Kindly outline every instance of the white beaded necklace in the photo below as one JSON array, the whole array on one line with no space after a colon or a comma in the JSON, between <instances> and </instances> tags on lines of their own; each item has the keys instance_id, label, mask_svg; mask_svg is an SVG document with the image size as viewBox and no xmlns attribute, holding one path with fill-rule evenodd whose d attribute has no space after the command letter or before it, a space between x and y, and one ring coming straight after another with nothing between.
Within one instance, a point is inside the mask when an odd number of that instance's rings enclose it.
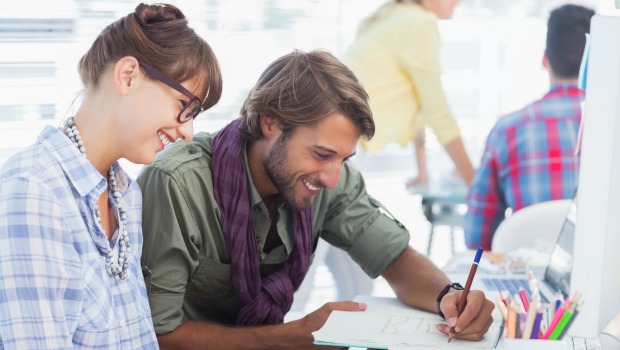
<instances>
[{"instance_id":1,"label":"white beaded necklace","mask_svg":"<svg viewBox=\"0 0 620 350\"><path fill-rule=\"evenodd\" d=\"M116 183L115 173L112 167L108 170L109 180L109 193L114 196L118 206L120 218L122 222L119 228L120 235L118 243L120 244L120 253L118 254L112 249L108 240L105 241L108 243L107 250L108 261L106 265L107 272L110 276L114 276L121 279L125 279L128 274L128 263L131 252L130 244L126 227L127 215L126 210L120 201L121 194ZM69 117L64 125L64 131L70 139L83 155L87 153L76 125L74 124L73 117ZM94 212L97 223L103 231L101 223L101 213L98 205L96 202Z\"/></svg>"}]
</instances>

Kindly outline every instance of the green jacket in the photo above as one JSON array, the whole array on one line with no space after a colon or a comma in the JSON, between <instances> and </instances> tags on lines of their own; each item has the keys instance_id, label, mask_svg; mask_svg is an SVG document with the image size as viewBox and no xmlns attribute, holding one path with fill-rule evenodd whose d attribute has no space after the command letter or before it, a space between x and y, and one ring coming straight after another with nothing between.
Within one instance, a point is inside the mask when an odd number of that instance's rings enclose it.
<instances>
[{"instance_id":1,"label":"green jacket","mask_svg":"<svg viewBox=\"0 0 620 350\"><path fill-rule=\"evenodd\" d=\"M232 286L230 259L220 224L220 213L214 197L211 170L211 144L215 134L198 133L191 142L176 143L160 153L153 164L144 168L137 179L143 193L143 227L144 240L142 262L155 330L159 335L175 330L185 319L233 324L242 305ZM381 204L368 194L361 174L345 163L336 189L322 189L315 199L313 229L315 248L320 236L332 245L343 249L373 278L382 273L409 245L408 231L384 209ZM292 234L292 220L286 204L280 204L277 231L283 244L267 253L262 250L271 224L267 209L248 175L252 218L260 252L260 272L265 275L279 269L292 252L295 243Z\"/></svg>"}]
</instances>

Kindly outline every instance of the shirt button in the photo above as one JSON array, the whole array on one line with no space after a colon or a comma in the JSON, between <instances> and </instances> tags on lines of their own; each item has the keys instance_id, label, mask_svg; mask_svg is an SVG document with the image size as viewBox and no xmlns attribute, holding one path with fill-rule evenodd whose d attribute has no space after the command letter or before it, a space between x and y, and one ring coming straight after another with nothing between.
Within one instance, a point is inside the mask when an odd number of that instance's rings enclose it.
<instances>
[{"instance_id":1,"label":"shirt button","mask_svg":"<svg viewBox=\"0 0 620 350\"><path fill-rule=\"evenodd\" d=\"M192 155L197 153L196 149L192 148L190 148L189 151L190 155L191 153Z\"/></svg>"},{"instance_id":2,"label":"shirt button","mask_svg":"<svg viewBox=\"0 0 620 350\"><path fill-rule=\"evenodd\" d=\"M126 324L125 320L120 320L119 325L120 323L120 327L125 327L126 325Z\"/></svg>"}]
</instances>

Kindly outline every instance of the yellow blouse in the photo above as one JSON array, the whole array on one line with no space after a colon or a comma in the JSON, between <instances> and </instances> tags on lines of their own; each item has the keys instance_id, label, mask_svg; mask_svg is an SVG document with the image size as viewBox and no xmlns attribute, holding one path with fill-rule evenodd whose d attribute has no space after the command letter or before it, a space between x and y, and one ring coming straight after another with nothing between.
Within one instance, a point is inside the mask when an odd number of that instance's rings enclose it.
<instances>
[{"instance_id":1,"label":"yellow blouse","mask_svg":"<svg viewBox=\"0 0 620 350\"><path fill-rule=\"evenodd\" d=\"M387 143L396 142L404 146L414 138L416 131L428 124L442 144L447 144L460 136L460 130L448 106L440 78L439 55L440 38L435 14L425 10L417 4L397 3L384 8L370 25L362 29L352 45L345 54L344 61L356 75L370 96L370 104L376 125L376 134L370 142L362 142L366 150L371 153L377 152Z\"/></svg>"}]
</instances>

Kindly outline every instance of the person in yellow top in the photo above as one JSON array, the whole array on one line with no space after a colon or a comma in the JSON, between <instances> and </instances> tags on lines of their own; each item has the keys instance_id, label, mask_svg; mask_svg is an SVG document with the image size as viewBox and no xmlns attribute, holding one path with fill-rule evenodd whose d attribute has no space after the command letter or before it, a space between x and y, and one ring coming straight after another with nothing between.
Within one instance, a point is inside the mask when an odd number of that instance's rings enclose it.
<instances>
[{"instance_id":1,"label":"person in yellow top","mask_svg":"<svg viewBox=\"0 0 620 350\"><path fill-rule=\"evenodd\" d=\"M455 164L457 170L468 185L473 177L474 170L465 150L460 135L460 130L449 108L440 78L439 55L440 38L436 19L449 19L459 0L391 0L362 22L356 37L343 59L362 83L370 97L370 104L377 127L375 137L370 141L362 144L363 148L372 155L392 141L404 146L413 139L418 167L418 175L407 182L408 186L428 183L424 146L424 130L426 124L431 128Z\"/></svg>"}]
</instances>

